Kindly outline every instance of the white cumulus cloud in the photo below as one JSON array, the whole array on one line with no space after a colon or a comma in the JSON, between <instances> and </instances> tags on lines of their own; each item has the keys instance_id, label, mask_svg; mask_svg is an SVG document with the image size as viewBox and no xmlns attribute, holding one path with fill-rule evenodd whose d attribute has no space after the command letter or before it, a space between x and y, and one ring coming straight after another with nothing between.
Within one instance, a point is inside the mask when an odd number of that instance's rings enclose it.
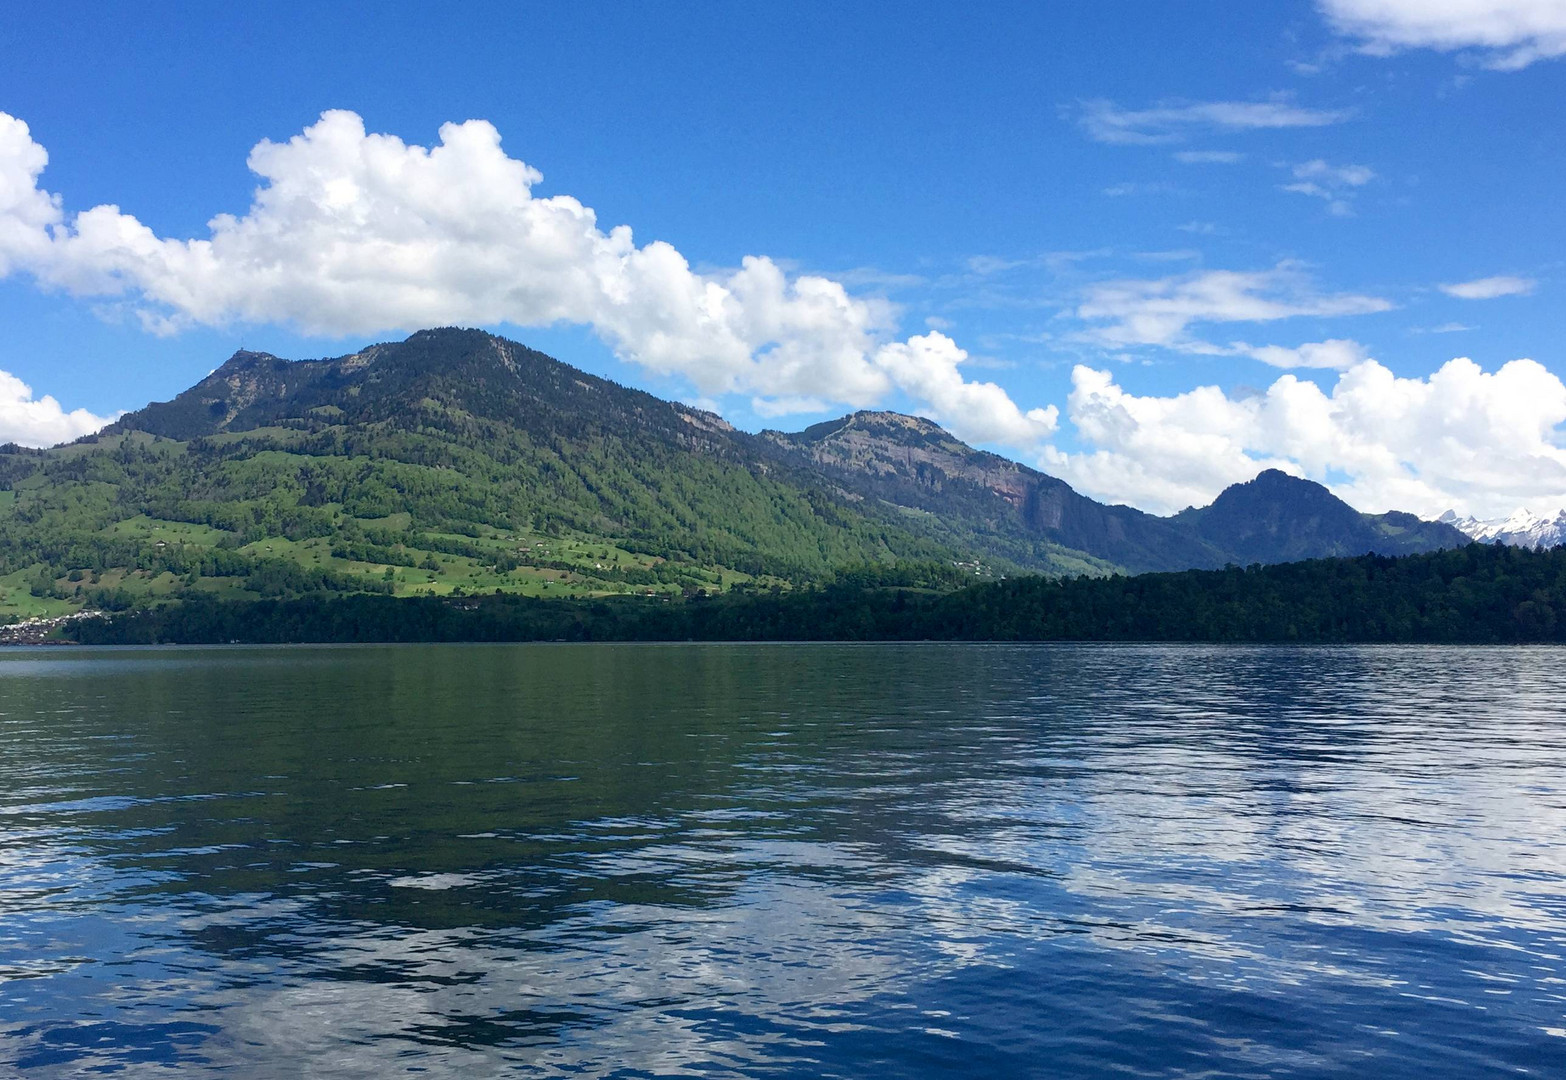
<instances>
[{"instance_id":1,"label":"white cumulus cloud","mask_svg":"<svg viewBox=\"0 0 1566 1080\"><path fill-rule=\"evenodd\" d=\"M1378 56L1412 48L1426 48L1446 52L1475 49L1489 67L1505 70L1519 69L1539 60L1566 55L1566 0L1318 0L1322 11L1340 32L1359 40L1364 51Z\"/></svg>"},{"instance_id":2,"label":"white cumulus cloud","mask_svg":"<svg viewBox=\"0 0 1566 1080\"><path fill-rule=\"evenodd\" d=\"M312 334L359 335L455 323L542 326L561 322L589 325L623 357L655 372L685 376L701 394L749 393L786 411L806 400L867 407L900 387L955 430L1029 432L1035 427L998 386L965 383L950 356L921 338L894 341L895 310L884 301L851 295L842 282L815 275L791 275L769 257L750 256L729 273L698 274L676 248L659 240L638 246L626 225L602 229L594 211L568 195L536 196L541 173L502 150L499 131L482 119L443 125L433 148L407 144L395 136L368 133L358 114L334 110L286 142L261 141L247 161L261 182L244 215L218 214L205 238L164 238L115 205L98 206L70 216L59 197L38 187L48 156L21 121L0 113L0 275L25 271L45 285L79 296L118 298L155 331L241 322L292 324Z\"/></svg>"},{"instance_id":3,"label":"white cumulus cloud","mask_svg":"<svg viewBox=\"0 0 1566 1080\"><path fill-rule=\"evenodd\" d=\"M0 112L0 277L10 273L16 266L34 263L47 254L50 242L48 228L59 220L58 200L37 188L36 179L47 163L47 153L32 140L26 123Z\"/></svg>"},{"instance_id":4,"label":"white cumulus cloud","mask_svg":"<svg viewBox=\"0 0 1566 1080\"><path fill-rule=\"evenodd\" d=\"M84 409L66 411L53 396L35 397L32 389L20 379L9 373L0 370L0 443L13 443L33 447L47 447L70 441L98 430L116 418L97 416Z\"/></svg>"},{"instance_id":5,"label":"white cumulus cloud","mask_svg":"<svg viewBox=\"0 0 1566 1080\"><path fill-rule=\"evenodd\" d=\"M1369 511L1400 509L1433 516L1448 508L1493 517L1525 505L1566 505L1566 452L1560 445L1566 414L1566 384L1540 364L1521 358L1488 373L1468 358L1450 360L1427 378L1400 378L1375 360L1362 360L1343 371L1329 392L1293 375L1283 375L1263 392L1232 395L1212 385L1170 396L1137 396L1120 387L1109 372L1077 366L1066 412L1085 448L1078 453L1047 449L1040 464L1095 496L1166 512L1207 503L1228 484L1248 479L1267 466L1324 481L1351 504Z\"/></svg>"},{"instance_id":6,"label":"white cumulus cloud","mask_svg":"<svg viewBox=\"0 0 1566 1080\"><path fill-rule=\"evenodd\" d=\"M1459 299L1479 300L1531 293L1538 283L1532 279L1512 276L1493 276L1460 283L1443 284L1439 286L1442 292Z\"/></svg>"},{"instance_id":7,"label":"white cumulus cloud","mask_svg":"<svg viewBox=\"0 0 1566 1080\"><path fill-rule=\"evenodd\" d=\"M997 383L964 381L958 367L970 358L953 340L936 331L901 343L888 344L879 351L877 359L893 378L913 395L929 403L934 416L952 418L948 424L959 437L972 442L996 442L1019 447L1033 447L1056 430L1059 410L1054 406L1023 412Z\"/></svg>"}]
</instances>

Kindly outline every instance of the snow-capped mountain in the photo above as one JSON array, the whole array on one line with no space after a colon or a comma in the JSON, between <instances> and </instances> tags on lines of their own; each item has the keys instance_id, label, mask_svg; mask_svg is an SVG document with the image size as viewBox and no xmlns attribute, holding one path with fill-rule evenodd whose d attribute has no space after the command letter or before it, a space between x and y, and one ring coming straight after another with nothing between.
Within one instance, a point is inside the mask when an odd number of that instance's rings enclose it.
<instances>
[{"instance_id":1,"label":"snow-capped mountain","mask_svg":"<svg viewBox=\"0 0 1566 1080\"><path fill-rule=\"evenodd\" d=\"M1460 518L1450 509L1437 520L1451 525L1471 538L1484 543L1496 543L1535 549L1554 547L1566 543L1566 510L1559 511L1553 518L1540 516L1525 509L1519 509L1507 518L1482 520L1469 516Z\"/></svg>"}]
</instances>

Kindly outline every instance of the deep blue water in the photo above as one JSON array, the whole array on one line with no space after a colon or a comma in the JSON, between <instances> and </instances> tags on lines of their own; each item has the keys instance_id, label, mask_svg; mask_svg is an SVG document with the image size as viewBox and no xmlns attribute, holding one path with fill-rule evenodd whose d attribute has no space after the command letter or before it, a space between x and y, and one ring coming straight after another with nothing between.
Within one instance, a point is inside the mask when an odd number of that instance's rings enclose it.
<instances>
[{"instance_id":1,"label":"deep blue water","mask_svg":"<svg viewBox=\"0 0 1566 1080\"><path fill-rule=\"evenodd\" d=\"M0 1072L32 1076L325 1077L555 1075L793 1077L1405 1077L1566 1076L1566 653L1549 649L689 645L0 651Z\"/></svg>"}]
</instances>

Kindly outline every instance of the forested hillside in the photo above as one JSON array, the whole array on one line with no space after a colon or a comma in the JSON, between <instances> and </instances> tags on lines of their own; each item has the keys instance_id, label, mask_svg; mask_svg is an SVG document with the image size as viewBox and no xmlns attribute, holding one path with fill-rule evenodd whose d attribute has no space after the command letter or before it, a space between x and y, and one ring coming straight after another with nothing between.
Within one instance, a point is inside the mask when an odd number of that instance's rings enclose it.
<instances>
[{"instance_id":1,"label":"forested hillside","mask_svg":"<svg viewBox=\"0 0 1566 1080\"><path fill-rule=\"evenodd\" d=\"M999 560L956 546L935 518L848 497L821 479L752 453L749 439L716 417L598 379L521 346L475 331L430 331L338 360L294 362L242 352L179 398L128 415L99 436L49 451L0 448L0 613L38 617L89 606L113 609L184 595L290 596L350 592L408 595L503 591L534 595L717 591L744 581L796 585L825 579L839 566L916 559L966 564L976 576L1029 569L1064 573L1105 572L1110 566L1040 541Z\"/></svg>"},{"instance_id":2,"label":"forested hillside","mask_svg":"<svg viewBox=\"0 0 1566 1080\"><path fill-rule=\"evenodd\" d=\"M842 574L828 586L783 592L740 590L719 598L548 600L501 596L401 601L360 595L325 601L205 602L160 608L72 626L69 632L85 642L675 640L895 640L1504 643L1566 641L1566 548L1541 551L1475 544L1463 549L1403 557L1366 556L1244 568L1053 581L1039 577L975 584L940 567L867 568Z\"/></svg>"},{"instance_id":3,"label":"forested hillside","mask_svg":"<svg viewBox=\"0 0 1566 1080\"><path fill-rule=\"evenodd\" d=\"M738 432L719 417L597 378L523 346L479 331L442 328L333 359L294 361L242 351L177 398L126 415L101 433L49 451L0 446L0 620L200 598L283 598L361 593L403 597L504 593L533 596L669 595L723 592L737 585L795 588L829 582L847 567L934 563L978 581L1029 574L1073 577L1378 551L1418 551L1467 542L1454 529L1396 514L1371 519L1306 480L1262 480L1230 490L1212 507L1167 519L1090 500L1055 478L965 445L928 420L891 413L860 413L795 434Z\"/></svg>"}]
</instances>

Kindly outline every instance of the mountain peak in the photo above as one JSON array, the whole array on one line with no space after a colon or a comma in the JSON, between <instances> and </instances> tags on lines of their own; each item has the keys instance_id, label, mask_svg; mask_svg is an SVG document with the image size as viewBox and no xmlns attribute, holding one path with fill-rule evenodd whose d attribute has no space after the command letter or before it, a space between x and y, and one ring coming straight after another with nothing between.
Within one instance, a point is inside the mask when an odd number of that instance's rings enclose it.
<instances>
[{"instance_id":1,"label":"mountain peak","mask_svg":"<svg viewBox=\"0 0 1566 1080\"><path fill-rule=\"evenodd\" d=\"M1547 521L1526 508L1518 508L1502 522L1502 527L1508 529L1524 529L1534 527Z\"/></svg>"},{"instance_id":2,"label":"mountain peak","mask_svg":"<svg viewBox=\"0 0 1566 1080\"><path fill-rule=\"evenodd\" d=\"M289 362L267 352L238 349L212 373L213 376L220 376L242 372L263 364L272 365Z\"/></svg>"},{"instance_id":3,"label":"mountain peak","mask_svg":"<svg viewBox=\"0 0 1566 1080\"><path fill-rule=\"evenodd\" d=\"M733 430L716 416L696 416L690 410L590 374L513 341L473 328L443 327L417 331L403 340L374 344L347 356L290 362L267 353L241 350L203 380L168 402L154 403L117 421L110 433L135 429L179 440L281 424L308 428L330 417L336 426L385 423L417 429L435 424L461 429L476 422L497 423L539 432L570 432L573 436L632 428L683 444L703 444L732 435Z\"/></svg>"},{"instance_id":4,"label":"mountain peak","mask_svg":"<svg viewBox=\"0 0 1566 1080\"><path fill-rule=\"evenodd\" d=\"M1303 490L1316 489L1325 492L1326 488L1317 482L1293 475L1277 468L1267 468L1258 473L1251 481L1232 487L1244 487L1254 485L1262 488Z\"/></svg>"},{"instance_id":5,"label":"mountain peak","mask_svg":"<svg viewBox=\"0 0 1566 1080\"><path fill-rule=\"evenodd\" d=\"M916 443L924 446L936 441L948 441L955 447L964 446L935 422L925 418L886 410L861 410L835 419L815 424L796 434L775 433L779 438L794 442L817 443L854 434L896 444Z\"/></svg>"},{"instance_id":6,"label":"mountain peak","mask_svg":"<svg viewBox=\"0 0 1566 1080\"><path fill-rule=\"evenodd\" d=\"M469 341L475 342L490 341L502 343L506 340L486 331L475 328L452 326L420 329L404 340L406 344L421 343L447 343Z\"/></svg>"},{"instance_id":7,"label":"mountain peak","mask_svg":"<svg viewBox=\"0 0 1566 1080\"><path fill-rule=\"evenodd\" d=\"M1223 490L1210 506L1197 512L1205 515L1225 507L1244 507L1249 509L1276 503L1287 503L1310 507L1317 512L1323 511L1346 520L1349 515L1357 515L1357 511L1335 496L1324 485L1274 468L1268 468L1258 473L1252 480L1235 484Z\"/></svg>"},{"instance_id":8,"label":"mountain peak","mask_svg":"<svg viewBox=\"0 0 1566 1080\"><path fill-rule=\"evenodd\" d=\"M1449 523L1426 522L1412 515L1399 513L1376 515L1362 514L1318 482L1268 468L1249 481L1227 487L1208 507L1182 512L1176 519L1186 521L1205 539L1247 561L1275 562L1326 555L1395 554L1462 545L1464 535Z\"/></svg>"},{"instance_id":9,"label":"mountain peak","mask_svg":"<svg viewBox=\"0 0 1566 1080\"><path fill-rule=\"evenodd\" d=\"M944 428L928 418L886 410L860 410L848 417L849 422L861 426L885 427L906 429L924 434L947 434Z\"/></svg>"}]
</instances>

